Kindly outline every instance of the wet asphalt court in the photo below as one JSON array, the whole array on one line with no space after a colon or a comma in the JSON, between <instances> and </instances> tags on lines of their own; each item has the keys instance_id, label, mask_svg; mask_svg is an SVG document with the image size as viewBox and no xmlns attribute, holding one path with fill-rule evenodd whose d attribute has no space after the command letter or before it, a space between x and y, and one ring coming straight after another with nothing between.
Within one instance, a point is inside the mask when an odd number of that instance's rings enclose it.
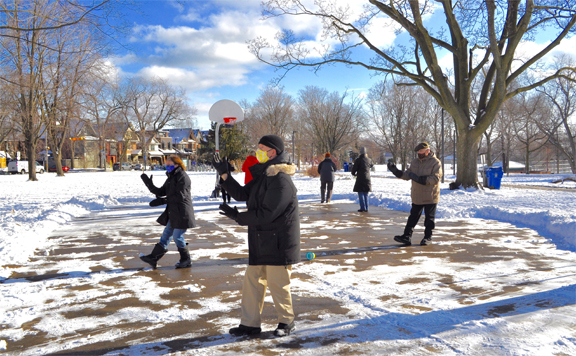
<instances>
[{"instance_id":1,"label":"wet asphalt court","mask_svg":"<svg viewBox=\"0 0 576 356\"><path fill-rule=\"evenodd\" d=\"M10 341L7 354L16 355L45 349L47 354L70 355L139 354L147 352L161 354L195 352L202 355L202 349L209 346L212 353L240 353L246 350L246 338L236 339L227 334L228 327L238 324L240 313L240 294L243 272L247 262L246 229L217 213L218 201L195 202L198 227L185 234L193 259L193 268L175 270L173 266L179 258L173 242L156 270L145 268L137 256L140 252L147 254L158 240L162 227L153 222L161 211L142 205L121 206L74 220L68 227L53 234L54 247L49 253L41 251L31 260L35 270L22 272L18 266L11 266L15 272L4 283L40 283L46 280L75 278L75 283L67 287L61 285L53 288L67 288L73 308L69 303L62 316L65 320L83 322L88 318L110 318L129 308L144 308L158 313L167 308L194 311L196 316L152 321L118 317L114 323L90 323L67 334L55 336L37 328L40 317L21 326L27 334L19 340ZM404 265L415 258L441 259L446 263L469 264L477 266L503 260L523 260L522 267L510 274L521 273L527 270L545 272L571 264L561 256L541 258L529 249L506 249L488 242L503 238L534 239L534 232L506 224L478 232L479 225L465 220L437 222L433 245L425 247L417 245L423 233L423 216L414 234L415 246L401 247L391 237L402 233L408 213L372 207L369 213L357 213L358 205L333 203L328 205L310 201L300 201L303 263L294 267L293 280L307 281L313 279L313 269L298 267L313 264L325 264L359 274L378 265L394 267ZM275 311L268 296L263 313L263 333L249 340L252 354L275 355L280 353L271 351L271 345L285 353L301 349L313 342L328 346L351 335L341 333L298 336L298 332L285 339L276 339L271 335L277 320ZM298 326L310 329L326 315L339 314L350 319L349 309L337 298L306 293L293 289L293 300ZM456 294L455 298L463 307L489 299L497 294L516 293L527 287L528 283L508 284L497 291L479 288L468 289L457 282L457 270L451 275L444 275L439 282ZM130 278L146 277L152 280L152 288L168 291L160 295L161 303L142 297L148 291L136 291L126 281L125 272L130 272ZM514 310L514 303L501 303L487 309L484 314L496 317ZM83 259L90 266L89 271L63 272L60 266ZM417 286L428 281L419 275L417 265L402 283ZM78 277L103 274L108 277L100 284L77 282ZM58 313L62 301L46 300L43 305L46 314ZM213 308L203 302L211 300L236 305L232 310ZM542 305L546 308L572 306L573 302L550 300ZM383 289L381 301L394 301L395 297ZM359 354L353 347L341 348L340 354ZM309 251L316 253L316 259L307 262L304 255ZM375 289L385 283L386 275L380 280L371 281ZM406 309L421 313L422 307L406 305ZM55 345L66 345L66 350L53 352ZM98 288L106 288L105 294L98 292ZM488 227L495 222L484 221ZM571 271L576 271L572 260Z\"/></svg>"}]
</instances>

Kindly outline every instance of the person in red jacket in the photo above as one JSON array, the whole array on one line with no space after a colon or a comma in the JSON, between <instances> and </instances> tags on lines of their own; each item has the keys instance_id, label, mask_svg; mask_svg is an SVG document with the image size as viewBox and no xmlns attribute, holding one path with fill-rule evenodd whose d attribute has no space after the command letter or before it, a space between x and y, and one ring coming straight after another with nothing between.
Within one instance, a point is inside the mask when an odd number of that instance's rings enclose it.
<instances>
[{"instance_id":1,"label":"person in red jacket","mask_svg":"<svg viewBox=\"0 0 576 356\"><path fill-rule=\"evenodd\" d=\"M253 178L249 168L255 164L259 163L258 159L256 158L256 154L254 150L251 150L248 155L242 166L241 171L245 172L245 176L244 183L245 185L250 182Z\"/></svg>"}]
</instances>

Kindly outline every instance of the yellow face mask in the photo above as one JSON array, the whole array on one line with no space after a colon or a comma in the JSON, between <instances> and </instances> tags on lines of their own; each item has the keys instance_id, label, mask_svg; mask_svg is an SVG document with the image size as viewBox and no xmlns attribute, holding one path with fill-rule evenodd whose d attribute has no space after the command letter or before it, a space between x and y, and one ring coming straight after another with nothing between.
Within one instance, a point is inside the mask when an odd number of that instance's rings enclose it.
<instances>
[{"instance_id":1,"label":"yellow face mask","mask_svg":"<svg viewBox=\"0 0 576 356\"><path fill-rule=\"evenodd\" d=\"M268 154L267 156L267 151L266 151L259 149L256 152L256 156L258 160L260 163L264 163L268 161L269 159Z\"/></svg>"}]
</instances>

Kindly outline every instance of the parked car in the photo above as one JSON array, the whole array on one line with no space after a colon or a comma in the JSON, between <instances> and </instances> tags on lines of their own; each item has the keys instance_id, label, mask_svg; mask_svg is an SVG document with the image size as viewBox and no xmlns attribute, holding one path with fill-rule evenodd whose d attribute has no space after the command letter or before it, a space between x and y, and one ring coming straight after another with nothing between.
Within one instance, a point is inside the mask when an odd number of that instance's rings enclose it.
<instances>
[{"instance_id":1,"label":"parked car","mask_svg":"<svg viewBox=\"0 0 576 356\"><path fill-rule=\"evenodd\" d=\"M8 163L8 172L12 174L16 174L18 173L23 174L28 173L28 161L24 160L15 160ZM36 173L44 174L44 167L40 164L37 162L35 162L35 169Z\"/></svg>"},{"instance_id":2,"label":"parked car","mask_svg":"<svg viewBox=\"0 0 576 356\"><path fill-rule=\"evenodd\" d=\"M118 162L117 162L113 164L113 171L116 171L121 170L121 164Z\"/></svg>"},{"instance_id":3,"label":"parked car","mask_svg":"<svg viewBox=\"0 0 576 356\"><path fill-rule=\"evenodd\" d=\"M138 163L133 166L134 171L135 170L143 170L144 166L144 164L140 163ZM146 166L146 170L150 170L150 166Z\"/></svg>"},{"instance_id":4,"label":"parked car","mask_svg":"<svg viewBox=\"0 0 576 356\"><path fill-rule=\"evenodd\" d=\"M166 168L162 165L155 164L151 166L151 170L166 170Z\"/></svg>"},{"instance_id":5,"label":"parked car","mask_svg":"<svg viewBox=\"0 0 576 356\"><path fill-rule=\"evenodd\" d=\"M121 163L121 170L131 170L133 169L133 165L131 163L125 162L123 163Z\"/></svg>"},{"instance_id":6,"label":"parked car","mask_svg":"<svg viewBox=\"0 0 576 356\"><path fill-rule=\"evenodd\" d=\"M57 165L53 165L48 167L48 172L55 172L57 171L56 166ZM65 166L62 166L62 168L63 172L67 172L69 171L69 167Z\"/></svg>"}]
</instances>

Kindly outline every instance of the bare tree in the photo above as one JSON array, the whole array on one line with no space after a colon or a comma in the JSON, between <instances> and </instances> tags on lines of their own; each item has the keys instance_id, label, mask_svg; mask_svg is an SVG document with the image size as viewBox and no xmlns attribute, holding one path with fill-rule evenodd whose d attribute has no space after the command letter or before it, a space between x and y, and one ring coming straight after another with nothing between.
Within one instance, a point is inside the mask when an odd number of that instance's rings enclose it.
<instances>
[{"instance_id":1,"label":"bare tree","mask_svg":"<svg viewBox=\"0 0 576 356\"><path fill-rule=\"evenodd\" d=\"M37 180L35 171L36 147L45 130L40 113L44 94L41 89L43 68L48 63L49 50L39 43L50 43L50 34L46 31L36 31L32 30L25 32L7 29L0 39L2 64L5 69L3 80L13 88L9 91L13 95L13 99L17 104L17 123L25 139L26 156L29 162L29 178L32 182ZM20 19L21 12L14 12L8 19L8 26L17 27L24 23L31 28L44 27L48 26L50 16L35 16L34 13L44 13L44 9L38 3L31 13L25 13L27 17ZM58 17L55 12L46 14Z\"/></svg>"},{"instance_id":2,"label":"bare tree","mask_svg":"<svg viewBox=\"0 0 576 356\"><path fill-rule=\"evenodd\" d=\"M10 87L4 83L0 82L0 145L5 142L10 135L15 129L15 122L14 116L15 110L12 99L10 100L11 96L9 95L8 91Z\"/></svg>"},{"instance_id":3,"label":"bare tree","mask_svg":"<svg viewBox=\"0 0 576 356\"><path fill-rule=\"evenodd\" d=\"M373 86L369 91L367 123L365 125L365 130L369 136L383 148L387 149L393 156L395 160L400 162L404 169L414 156L413 148L420 142L425 140L429 132L429 124L424 112L421 103L424 96L421 89L411 86L396 86L392 81L382 81Z\"/></svg>"},{"instance_id":4,"label":"bare tree","mask_svg":"<svg viewBox=\"0 0 576 356\"><path fill-rule=\"evenodd\" d=\"M7 30L19 32L44 31L63 29L63 28L76 25L83 22L91 22L98 25L100 19L109 17L110 13L114 10L114 5L119 0L81 1L67 0L63 1L49 0L0 0L0 20L0 30ZM31 12L37 17L42 25L32 25L25 23L16 23L8 20L13 16L22 18L28 16ZM53 9L60 11L66 9L65 16L60 17L56 20L50 16L54 13ZM38 5L44 6L48 11L38 11ZM6 34L0 32L0 36L5 36Z\"/></svg>"},{"instance_id":5,"label":"bare tree","mask_svg":"<svg viewBox=\"0 0 576 356\"><path fill-rule=\"evenodd\" d=\"M90 77L92 81L91 85L86 85L82 103L84 108L85 116L92 124L98 135L100 143L99 145L101 150L104 148L106 139L109 134L109 128L112 123L120 121L119 118L122 107L117 78L111 77L102 67ZM100 154L100 166L106 170L106 162L103 162L102 154Z\"/></svg>"},{"instance_id":6,"label":"bare tree","mask_svg":"<svg viewBox=\"0 0 576 356\"><path fill-rule=\"evenodd\" d=\"M186 102L185 93L184 89L168 85L165 81L159 78L147 79L138 77L129 79L125 82L122 102L123 108L123 114L126 120L133 125L139 138L145 167L147 165L149 145L158 132L168 124L183 117L189 116L191 111Z\"/></svg>"},{"instance_id":7,"label":"bare tree","mask_svg":"<svg viewBox=\"0 0 576 356\"><path fill-rule=\"evenodd\" d=\"M269 18L283 16L310 16L322 20L325 39L318 48L310 48L307 36L299 39L291 30L284 30L277 37L277 45L272 45L263 37L252 40L249 45L252 52L262 61L283 70L283 76L296 67L305 66L317 69L324 65L338 63L362 67L377 72L408 80L408 84L421 86L448 112L455 122L458 133L458 165L457 182L465 186L477 186L477 154L480 138L492 123L503 103L518 94L532 89L575 70L569 67L556 70L521 87L509 88L510 84L523 73L527 72L569 35L576 21L576 10L571 2L559 1L453 1L390 1L366 0L363 14L357 16L346 6L338 6L333 0L317 0L311 8L298 0L265 0L263 6L265 15ZM372 40L370 29L384 19L399 30L404 30L412 37L410 42L384 50ZM552 38L550 44L518 63L517 52L521 43L539 31L546 31ZM471 106L471 84L482 70L486 72L476 107ZM453 76L440 65L441 51L451 53ZM367 48L375 55L367 61L362 50ZM444 18L426 22L427 16L433 13Z\"/></svg>"},{"instance_id":8,"label":"bare tree","mask_svg":"<svg viewBox=\"0 0 576 356\"><path fill-rule=\"evenodd\" d=\"M84 91L92 85L93 74L97 69L100 62L102 50L93 37L86 24L80 23L73 28L67 27L60 29L55 33L56 37L54 43L55 50L50 52L51 61L50 65L45 67L41 82L44 93L42 111L44 124L46 128L56 167L57 175L63 176L61 155L64 143L68 141L68 127L71 121L79 117L79 109L80 98L84 95Z\"/></svg>"},{"instance_id":9,"label":"bare tree","mask_svg":"<svg viewBox=\"0 0 576 356\"><path fill-rule=\"evenodd\" d=\"M512 126L515 134L516 139L520 142L524 150L525 170L528 174L530 171L530 154L541 149L548 141L546 135L539 129L537 122L542 120L544 115L542 111L544 99L542 95L537 95L529 96L523 93L519 98L519 114L520 118L512 122Z\"/></svg>"},{"instance_id":10,"label":"bare tree","mask_svg":"<svg viewBox=\"0 0 576 356\"><path fill-rule=\"evenodd\" d=\"M54 67L58 61L57 54L68 56L75 52L61 53L58 40L64 30L73 31L71 27L86 26L92 29L97 28L99 33L106 33L106 29L112 28L106 20L113 9L113 5L119 0L108 0L94 1L89 4L82 1L32 0L0 0L0 65L3 69L0 79L12 88L13 99L17 104L16 112L18 126L24 137L27 158L29 162L29 179L33 181L37 180L35 170L36 148L42 136L46 137L48 126L44 118L48 115L55 117L56 112L48 97L53 92L50 86L54 87L49 78L55 72Z\"/></svg>"},{"instance_id":11,"label":"bare tree","mask_svg":"<svg viewBox=\"0 0 576 356\"><path fill-rule=\"evenodd\" d=\"M294 102L291 96L284 91L283 87L267 86L260 93L254 104L247 107L250 120L245 120L249 131L253 136L253 140L257 140L264 135L271 134L277 135L281 137L286 137L290 132L293 124L294 108Z\"/></svg>"},{"instance_id":12,"label":"bare tree","mask_svg":"<svg viewBox=\"0 0 576 356\"><path fill-rule=\"evenodd\" d=\"M304 133L310 137L315 148L316 152L323 153L327 152L334 153L347 146L356 140L358 136L358 127L362 114L361 106L362 102L358 97L353 97L347 91L341 95L337 92L330 93L326 90L315 86L308 86L304 89L299 91L299 112L298 117L303 126Z\"/></svg>"},{"instance_id":13,"label":"bare tree","mask_svg":"<svg viewBox=\"0 0 576 356\"><path fill-rule=\"evenodd\" d=\"M576 173L576 127L574 123L570 121L576 111L576 82L562 78L558 78L553 81L548 82L541 90L546 96L548 101L551 105L551 111L549 115L546 115L546 119L538 122L539 127L547 136L549 141L567 158L573 173ZM556 58L556 67L563 67L565 66L576 67L576 62L573 57L563 55ZM560 140L561 136L565 140Z\"/></svg>"}]
</instances>

